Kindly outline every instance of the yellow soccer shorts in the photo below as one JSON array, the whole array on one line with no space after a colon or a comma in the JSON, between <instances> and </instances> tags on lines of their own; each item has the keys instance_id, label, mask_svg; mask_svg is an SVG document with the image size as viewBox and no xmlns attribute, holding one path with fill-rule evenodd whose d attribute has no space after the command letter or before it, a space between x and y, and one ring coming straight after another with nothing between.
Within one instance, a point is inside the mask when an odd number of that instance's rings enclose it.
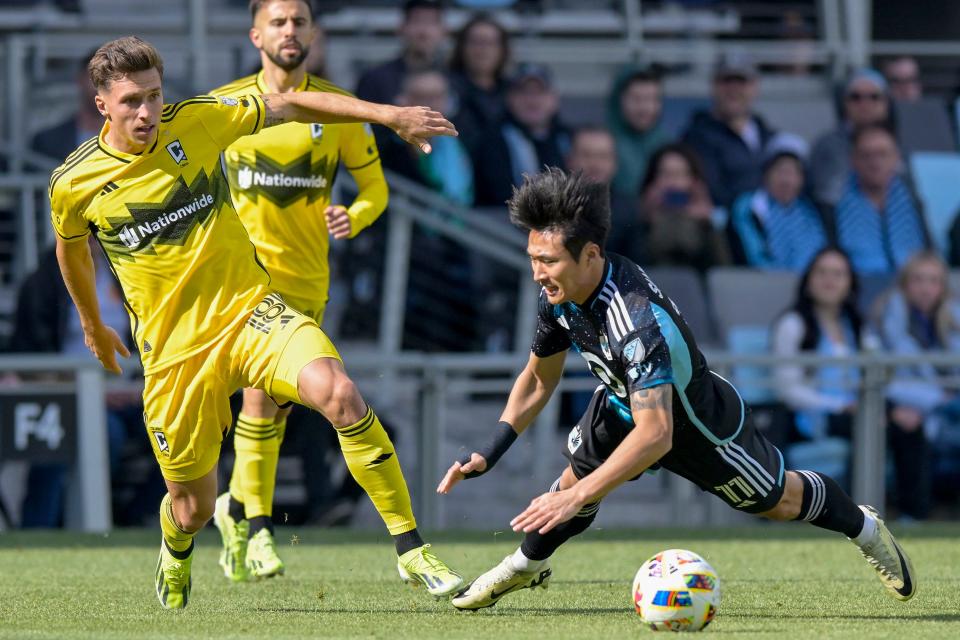
<instances>
[{"instance_id":1,"label":"yellow soccer shorts","mask_svg":"<svg viewBox=\"0 0 960 640\"><path fill-rule=\"evenodd\" d=\"M326 297L320 301L315 299L298 296L291 292L280 291L279 292L285 303L314 320L318 326L322 327L326 304Z\"/></svg>"},{"instance_id":2,"label":"yellow soccer shorts","mask_svg":"<svg viewBox=\"0 0 960 640\"><path fill-rule=\"evenodd\" d=\"M239 388L252 387L264 390L279 404L300 401L297 382L300 371L314 359L333 358L342 362L336 348L314 320L296 310L277 294L271 293L251 300L250 314L209 348L169 367L145 377L144 402L144 418L150 441L165 479L177 482L187 482L204 476L214 467L219 457L221 442L233 419L229 402L230 395Z\"/></svg>"}]
</instances>

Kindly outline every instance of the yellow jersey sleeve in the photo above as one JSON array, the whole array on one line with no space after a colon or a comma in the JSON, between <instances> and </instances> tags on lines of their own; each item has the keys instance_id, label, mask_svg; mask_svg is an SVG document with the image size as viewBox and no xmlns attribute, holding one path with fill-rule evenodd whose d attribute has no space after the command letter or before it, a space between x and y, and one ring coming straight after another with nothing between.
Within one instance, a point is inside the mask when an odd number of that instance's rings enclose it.
<instances>
[{"instance_id":1,"label":"yellow jersey sleeve","mask_svg":"<svg viewBox=\"0 0 960 640\"><path fill-rule=\"evenodd\" d=\"M218 96L201 96L192 100L203 101L206 108L196 110L197 115L209 135L223 150L230 146L234 141L241 137L258 133L263 128L265 116L265 106L260 95L250 94L238 97ZM172 105L167 116L168 108L164 108L164 118L173 119L181 105L188 101Z\"/></svg>"},{"instance_id":2,"label":"yellow jersey sleeve","mask_svg":"<svg viewBox=\"0 0 960 640\"><path fill-rule=\"evenodd\" d=\"M90 222L82 215L82 207L73 200L71 186L71 178L65 175L71 169L97 150L97 138L93 138L82 144L51 175L49 190L52 226L62 241L73 242L85 239L91 234Z\"/></svg>"},{"instance_id":3,"label":"yellow jersey sleeve","mask_svg":"<svg viewBox=\"0 0 960 640\"><path fill-rule=\"evenodd\" d=\"M389 190L382 170L375 138L369 124L343 124L344 130L341 145L341 150L344 164L358 185L358 196L346 211L351 219L351 238L374 222L386 208Z\"/></svg>"}]
</instances>

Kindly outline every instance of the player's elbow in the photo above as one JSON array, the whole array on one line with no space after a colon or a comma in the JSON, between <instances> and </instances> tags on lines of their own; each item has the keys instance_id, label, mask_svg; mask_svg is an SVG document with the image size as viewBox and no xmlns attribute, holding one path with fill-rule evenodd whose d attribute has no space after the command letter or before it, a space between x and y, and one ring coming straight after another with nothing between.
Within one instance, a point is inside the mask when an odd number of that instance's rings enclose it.
<instances>
[{"instance_id":1,"label":"player's elbow","mask_svg":"<svg viewBox=\"0 0 960 640\"><path fill-rule=\"evenodd\" d=\"M655 442L655 446L658 453L659 453L659 457L662 457L671 451L672 447L672 437L669 435L664 435L657 438Z\"/></svg>"},{"instance_id":2,"label":"player's elbow","mask_svg":"<svg viewBox=\"0 0 960 640\"><path fill-rule=\"evenodd\" d=\"M654 430L651 434L651 448L657 453L659 458L669 453L672 448L672 429L670 424L665 421Z\"/></svg>"}]
</instances>

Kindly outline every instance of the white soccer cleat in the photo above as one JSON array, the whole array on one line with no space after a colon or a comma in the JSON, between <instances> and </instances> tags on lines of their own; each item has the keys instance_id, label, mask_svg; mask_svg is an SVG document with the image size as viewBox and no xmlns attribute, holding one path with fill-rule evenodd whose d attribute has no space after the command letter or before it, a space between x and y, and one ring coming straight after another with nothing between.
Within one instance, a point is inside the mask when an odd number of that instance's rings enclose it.
<instances>
[{"instance_id":1,"label":"white soccer cleat","mask_svg":"<svg viewBox=\"0 0 960 640\"><path fill-rule=\"evenodd\" d=\"M526 572L516 570L511 561L511 556L507 556L502 562L477 578L465 589L456 595L451 601L454 607L463 610L474 610L493 606L506 594L523 589L547 588L552 572L547 561L538 570Z\"/></svg>"},{"instance_id":2,"label":"white soccer cleat","mask_svg":"<svg viewBox=\"0 0 960 640\"><path fill-rule=\"evenodd\" d=\"M916 592L916 578L911 561L905 552L890 532L876 510L872 507L864 505L858 506L864 513L866 517L872 517L876 522L876 530L870 540L860 547L860 551L869 564L876 570L881 581L894 598L904 601L909 600Z\"/></svg>"}]
</instances>

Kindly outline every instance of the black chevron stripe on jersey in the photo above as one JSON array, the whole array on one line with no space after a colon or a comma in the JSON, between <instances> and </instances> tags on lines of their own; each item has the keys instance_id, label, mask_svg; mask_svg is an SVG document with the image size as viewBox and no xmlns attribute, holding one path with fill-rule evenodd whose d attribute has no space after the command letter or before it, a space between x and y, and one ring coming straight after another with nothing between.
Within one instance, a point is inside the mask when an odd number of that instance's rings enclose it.
<instances>
[{"instance_id":1,"label":"black chevron stripe on jersey","mask_svg":"<svg viewBox=\"0 0 960 640\"><path fill-rule=\"evenodd\" d=\"M214 104L218 102L218 98L211 96L203 96L185 100L172 105L168 105L169 109L165 107L161 115L161 122L167 123L174 118L185 107L197 104Z\"/></svg>"},{"instance_id":2,"label":"black chevron stripe on jersey","mask_svg":"<svg viewBox=\"0 0 960 640\"><path fill-rule=\"evenodd\" d=\"M100 193L100 195L105 195L114 191L120 187L116 183L109 181L103 188Z\"/></svg>"},{"instance_id":3,"label":"black chevron stripe on jersey","mask_svg":"<svg viewBox=\"0 0 960 640\"><path fill-rule=\"evenodd\" d=\"M62 169L56 171L51 175L51 179L49 185L49 194L52 198L53 191L56 184L62 176L66 175L70 170L74 168L98 149L98 138L94 138L84 144L70 156L71 160L63 165Z\"/></svg>"}]
</instances>

